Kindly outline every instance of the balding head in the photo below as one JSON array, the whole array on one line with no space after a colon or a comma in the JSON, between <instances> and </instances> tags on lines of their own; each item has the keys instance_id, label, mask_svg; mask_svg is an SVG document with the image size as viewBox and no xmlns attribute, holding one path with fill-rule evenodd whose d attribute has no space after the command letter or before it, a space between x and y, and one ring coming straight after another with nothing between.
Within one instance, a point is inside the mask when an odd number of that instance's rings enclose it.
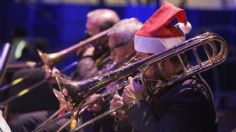
<instances>
[{"instance_id":1,"label":"balding head","mask_svg":"<svg viewBox=\"0 0 236 132\"><path fill-rule=\"evenodd\" d=\"M94 35L98 33L111 27L120 20L120 19L115 11L108 9L95 9L97 10L90 11L87 16L87 21L86 26L87 30L90 35Z\"/></svg>"}]
</instances>

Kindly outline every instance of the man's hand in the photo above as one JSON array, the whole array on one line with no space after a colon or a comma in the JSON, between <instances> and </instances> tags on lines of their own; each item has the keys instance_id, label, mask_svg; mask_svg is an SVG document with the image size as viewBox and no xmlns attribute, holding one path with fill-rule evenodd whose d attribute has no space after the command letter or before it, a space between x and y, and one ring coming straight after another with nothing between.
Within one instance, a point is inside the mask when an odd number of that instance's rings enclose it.
<instances>
[{"instance_id":1,"label":"man's hand","mask_svg":"<svg viewBox=\"0 0 236 132\"><path fill-rule=\"evenodd\" d=\"M134 81L135 80L131 77L128 78L130 83L126 86L123 92L122 96L124 100L125 103L128 104L139 101L139 100L143 99L143 93L144 89L143 85L140 84Z\"/></svg>"},{"instance_id":2,"label":"man's hand","mask_svg":"<svg viewBox=\"0 0 236 132\"><path fill-rule=\"evenodd\" d=\"M93 94L93 95L89 97L86 101L87 102L91 101L92 100L97 99L94 103L87 108L88 111L92 111L93 112L98 113L102 112L103 104L103 99L102 98L98 98L99 96L99 94Z\"/></svg>"},{"instance_id":3,"label":"man's hand","mask_svg":"<svg viewBox=\"0 0 236 132\"><path fill-rule=\"evenodd\" d=\"M56 73L60 73L60 72L57 68L53 67L52 69L47 66L43 66L44 72L45 70L46 77L54 78Z\"/></svg>"},{"instance_id":4,"label":"man's hand","mask_svg":"<svg viewBox=\"0 0 236 132\"><path fill-rule=\"evenodd\" d=\"M95 51L95 49L92 45L91 47L88 47L83 54L83 56L93 56Z\"/></svg>"},{"instance_id":5,"label":"man's hand","mask_svg":"<svg viewBox=\"0 0 236 132\"><path fill-rule=\"evenodd\" d=\"M50 84L57 84L55 77L56 72L57 73L61 73L60 72L57 68L53 68L51 69L46 66L43 67L45 72L45 76L48 80L46 81Z\"/></svg>"},{"instance_id":6,"label":"man's hand","mask_svg":"<svg viewBox=\"0 0 236 132\"><path fill-rule=\"evenodd\" d=\"M124 98L116 94L110 102L110 109L113 109L118 107L122 105L124 105L123 99ZM119 109L115 112L112 113L112 116L116 117L120 121L125 120L123 119L127 118L128 113L128 109L124 108L121 108Z\"/></svg>"}]
</instances>

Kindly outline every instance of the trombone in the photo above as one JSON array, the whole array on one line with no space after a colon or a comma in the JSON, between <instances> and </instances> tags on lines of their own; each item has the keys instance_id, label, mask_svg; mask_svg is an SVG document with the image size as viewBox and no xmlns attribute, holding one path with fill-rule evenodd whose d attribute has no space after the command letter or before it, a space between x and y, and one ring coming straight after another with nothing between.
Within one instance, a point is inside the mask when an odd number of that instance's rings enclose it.
<instances>
[{"instance_id":1,"label":"trombone","mask_svg":"<svg viewBox=\"0 0 236 132\"><path fill-rule=\"evenodd\" d=\"M142 60L129 64L128 65L101 75L85 80L77 82L68 80L63 78L58 75L56 75L57 80L59 87L65 98L67 103L67 108L71 111L72 115L72 120L77 120L78 114L82 107L86 99L91 95L102 89L107 85L116 80L120 78L124 78L129 76L133 73L140 72L142 81L145 86L148 82L143 74L146 69L151 65L155 63L158 63L176 56L182 67L183 72L179 73L171 78L168 82L158 82L157 87L147 87L147 91L152 91L150 92L157 93L163 86L168 86L178 81L188 77L202 72L212 68L222 63L226 58L228 53L227 42L220 36L213 33L207 32L197 36L193 38L188 40L183 43L165 51L161 53L152 55ZM188 54L186 53L191 52L196 63L191 65L192 66L187 66L184 62L183 58L180 56L183 54ZM206 58L202 58L200 54L199 49L203 49Z\"/></svg>"},{"instance_id":2,"label":"trombone","mask_svg":"<svg viewBox=\"0 0 236 132\"><path fill-rule=\"evenodd\" d=\"M124 81L119 84L113 87L107 91L101 94L95 98L89 101L84 103L81 110L80 109L79 116L83 111L84 113L84 110L88 108L88 106L92 105L94 103L98 100L107 96L112 95L110 94L115 94L116 91L123 88L123 87L129 83L128 81ZM34 130L33 132L38 132L49 126L63 118L73 115L70 113L72 112L68 112L63 115L60 116L54 119L53 118L63 109L60 109L56 112L43 123ZM63 95L62 93L54 89L54 95L62 99L59 100L64 100L63 102L65 102L64 97L62 97ZM71 122L71 121L72 120L68 121ZM90 122L92 123L91 120ZM65 107L64 109L66 109ZM96 120L98 120L97 118ZM87 122L86 124L88 124Z\"/></svg>"},{"instance_id":3,"label":"trombone","mask_svg":"<svg viewBox=\"0 0 236 132\"><path fill-rule=\"evenodd\" d=\"M102 72L104 73L109 71L114 70L123 65L126 65L134 61L136 61L135 51L130 53L127 56L120 61L113 64L108 67L105 68ZM65 115L57 117L58 118L52 119L55 117L60 114L58 113L63 110L61 108L58 110L51 116L46 120L39 126L33 131L39 131L46 127L47 127L54 123L63 118L67 115L71 115L71 112L67 112ZM119 89L117 88L112 88L112 89L100 95L94 99L87 102L83 105L83 110L87 108L86 107L92 104L97 100L105 97L116 91L113 91ZM54 89L53 90L54 94L57 98L58 100L64 104L66 104L65 98L64 97L62 93ZM119 88L120 87L121 87L125 84L120 84ZM81 110L80 113L82 113ZM65 107L64 110L66 109ZM115 87L117 87L116 85Z\"/></svg>"},{"instance_id":4,"label":"trombone","mask_svg":"<svg viewBox=\"0 0 236 132\"><path fill-rule=\"evenodd\" d=\"M91 37L76 44L66 49L59 51L55 53L48 54L46 53L41 52L43 51L38 50L38 53L40 57L44 63L48 68L51 68L60 61L72 53L76 51L82 47L95 40L106 35L107 35L107 34L111 28L108 29L103 31Z\"/></svg>"},{"instance_id":5,"label":"trombone","mask_svg":"<svg viewBox=\"0 0 236 132\"><path fill-rule=\"evenodd\" d=\"M120 90L124 88L124 87L130 83L128 80L124 80L126 81L122 81L108 90L107 89L104 93L100 94L95 98L89 101L87 101L82 105L82 109L80 110L78 115L79 115L86 109L91 105L97 101L98 100L105 97L116 94L118 90ZM73 131L76 131L90 124L99 120L115 111L123 106L119 107L118 107L102 114L84 123L80 126ZM71 122L76 120L71 119L64 125L57 130L58 132L60 131L70 123ZM53 121L46 123L50 125L52 124L58 120L60 120L61 117L51 120ZM138 74L133 78L136 80L140 80L141 76L142 75ZM72 113L71 112L68 112L65 114L66 116L71 115L72 117ZM57 77L58 80L63 80L63 78L58 75L57 74L58 79ZM71 110L71 107L69 106L66 107L70 109L68 110ZM76 123L72 125L75 126L76 124ZM59 93L63 95L61 92ZM63 117L65 117L64 114ZM42 129L41 127L40 131Z\"/></svg>"},{"instance_id":6,"label":"trombone","mask_svg":"<svg viewBox=\"0 0 236 132\"><path fill-rule=\"evenodd\" d=\"M59 51L55 53L48 54L46 53L41 52L43 51L38 50L38 53L43 62L45 66L45 71L50 74L47 76L42 80L30 87L21 91L17 94L9 98L2 102L1 103L2 105L6 105L10 103L12 101L28 93L34 89L45 83L48 79L50 79L52 75L51 70L57 63L69 55L76 51L82 47L95 40L106 35L109 31L112 28L108 28L110 29L104 30L104 31L97 34L76 44L66 49ZM16 85L21 82L30 75L30 74L20 78L19 78L15 80L11 83L9 85L10 87L14 85ZM7 88L3 87L4 90ZM7 85L6 87L8 87Z\"/></svg>"}]
</instances>

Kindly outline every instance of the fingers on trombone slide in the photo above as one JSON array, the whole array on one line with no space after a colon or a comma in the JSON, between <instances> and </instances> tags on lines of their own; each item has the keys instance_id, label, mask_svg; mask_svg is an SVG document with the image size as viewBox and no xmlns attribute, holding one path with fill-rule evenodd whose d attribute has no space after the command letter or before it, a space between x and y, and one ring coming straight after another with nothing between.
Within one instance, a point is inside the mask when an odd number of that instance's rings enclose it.
<instances>
[{"instance_id":1,"label":"fingers on trombone slide","mask_svg":"<svg viewBox=\"0 0 236 132\"><path fill-rule=\"evenodd\" d=\"M127 116L127 112L126 109L121 109L115 110L115 109L120 107L124 105L123 98L124 97L119 96L121 95L115 94L113 98L110 102L110 110L113 110L114 108L115 111L111 113L111 115L117 118L119 119L117 120L122 120Z\"/></svg>"},{"instance_id":2,"label":"fingers on trombone slide","mask_svg":"<svg viewBox=\"0 0 236 132\"><path fill-rule=\"evenodd\" d=\"M101 95L99 94L94 94L90 96L86 101L86 102L90 102L94 100L95 100L92 104L88 106L87 110L90 111L97 112L101 112L102 110L103 103L104 101Z\"/></svg>"}]
</instances>

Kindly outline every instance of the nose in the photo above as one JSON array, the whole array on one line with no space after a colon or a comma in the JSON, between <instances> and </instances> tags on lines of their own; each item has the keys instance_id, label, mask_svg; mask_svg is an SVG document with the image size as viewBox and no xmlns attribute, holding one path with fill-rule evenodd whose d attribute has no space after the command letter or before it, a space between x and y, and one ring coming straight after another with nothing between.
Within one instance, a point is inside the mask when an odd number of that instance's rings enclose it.
<instances>
[{"instance_id":1,"label":"nose","mask_svg":"<svg viewBox=\"0 0 236 132\"><path fill-rule=\"evenodd\" d=\"M112 60L115 60L115 53L116 52L112 51L111 50L109 58Z\"/></svg>"}]
</instances>

